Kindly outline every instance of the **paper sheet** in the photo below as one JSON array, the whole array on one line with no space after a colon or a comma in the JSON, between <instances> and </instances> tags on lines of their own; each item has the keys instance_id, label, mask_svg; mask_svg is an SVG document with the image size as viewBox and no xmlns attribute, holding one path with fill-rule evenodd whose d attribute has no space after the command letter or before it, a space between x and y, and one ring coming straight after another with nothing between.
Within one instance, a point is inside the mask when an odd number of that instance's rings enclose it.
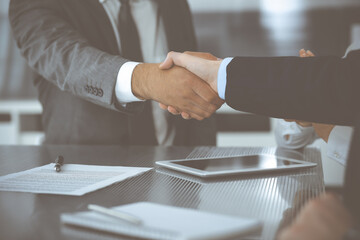
<instances>
[{"instance_id":1,"label":"paper sheet","mask_svg":"<svg viewBox=\"0 0 360 240\"><path fill-rule=\"evenodd\" d=\"M148 202L139 202L131 204L115 207L113 209L130 214L139 218L143 221L143 225L135 225L116 218L92 211L73 213L65 213L61 215L61 222L69 225L73 225L112 233L148 239L198 239L220 239L234 237L247 236L256 231L260 231L262 226L261 222L257 220L219 214L204 212L196 210L162 205Z\"/></svg>"},{"instance_id":2,"label":"paper sheet","mask_svg":"<svg viewBox=\"0 0 360 240\"><path fill-rule=\"evenodd\" d=\"M49 164L21 172L15 173L0 177L0 191L25 192L49 194L69 195L78 196L100 189L115 183L140 174L152 169L150 168L125 167L117 166L104 166L92 165L66 164L62 166L60 172L56 172L54 169L54 163Z\"/></svg>"}]
</instances>

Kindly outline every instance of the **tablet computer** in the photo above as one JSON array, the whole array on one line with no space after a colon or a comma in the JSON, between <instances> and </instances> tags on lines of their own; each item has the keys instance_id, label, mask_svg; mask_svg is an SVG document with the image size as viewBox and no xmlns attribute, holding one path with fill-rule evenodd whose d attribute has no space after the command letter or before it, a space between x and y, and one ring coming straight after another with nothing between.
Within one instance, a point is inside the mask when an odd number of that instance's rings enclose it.
<instances>
[{"instance_id":1,"label":"tablet computer","mask_svg":"<svg viewBox=\"0 0 360 240\"><path fill-rule=\"evenodd\" d=\"M212 158L190 159L159 161L156 162L157 165L163 167L183 172L202 177L209 177L229 175L254 173L265 172L283 171L291 169L308 168L317 166L317 164L309 162L292 159L269 154L259 154L257 155L238 156L232 157Z\"/></svg>"}]
</instances>

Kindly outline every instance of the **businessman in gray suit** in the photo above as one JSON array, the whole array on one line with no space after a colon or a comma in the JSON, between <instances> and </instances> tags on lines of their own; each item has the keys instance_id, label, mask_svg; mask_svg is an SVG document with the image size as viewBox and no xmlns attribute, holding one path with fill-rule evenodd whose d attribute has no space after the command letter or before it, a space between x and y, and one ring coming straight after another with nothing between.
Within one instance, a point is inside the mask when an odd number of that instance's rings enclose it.
<instances>
[{"instance_id":1,"label":"businessman in gray suit","mask_svg":"<svg viewBox=\"0 0 360 240\"><path fill-rule=\"evenodd\" d=\"M214 145L216 128L214 120L211 115L222 103L215 92L204 82L191 73L181 68L176 68L166 71L160 71L156 62L161 62L169 50L180 51L196 49L196 42L189 9L186 0L11 0L9 14L13 33L23 56L38 75L34 82L38 88L39 98L43 106L43 125L46 135L46 143L59 144L105 144L136 145ZM186 121L163 112L158 107L156 102L173 106L190 113L192 118L205 121L199 122L195 120ZM156 100L154 102L144 100Z\"/></svg>"}]
</instances>

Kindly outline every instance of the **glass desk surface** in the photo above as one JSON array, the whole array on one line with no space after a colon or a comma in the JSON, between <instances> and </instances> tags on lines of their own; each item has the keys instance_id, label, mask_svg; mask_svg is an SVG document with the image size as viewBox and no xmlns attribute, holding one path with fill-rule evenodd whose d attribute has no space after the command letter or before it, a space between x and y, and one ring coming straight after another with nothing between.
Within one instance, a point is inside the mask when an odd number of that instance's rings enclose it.
<instances>
[{"instance_id":1,"label":"glass desk surface","mask_svg":"<svg viewBox=\"0 0 360 240\"><path fill-rule=\"evenodd\" d=\"M262 148L170 147L129 147L107 146L60 146L50 145L46 146L0 146L0 176L25 170L53 162L58 155L63 155L66 163L151 167L155 167L151 171L100 190L80 197L9 192L0 192L0 239L130 239L123 236L119 236L65 226L60 223L60 214L64 212L87 211L87 204L96 204L108 207L142 201L146 201L169 205L196 209L235 216L254 218L262 220L264 224L262 234L254 239L274 239L278 230L289 225L305 202L324 191L324 185L320 150L312 148L307 148L301 151L286 150L278 148ZM203 179L155 166L155 161L188 158L233 156L259 154L271 154L318 163L317 167L280 173L244 175L207 179Z\"/></svg>"}]
</instances>

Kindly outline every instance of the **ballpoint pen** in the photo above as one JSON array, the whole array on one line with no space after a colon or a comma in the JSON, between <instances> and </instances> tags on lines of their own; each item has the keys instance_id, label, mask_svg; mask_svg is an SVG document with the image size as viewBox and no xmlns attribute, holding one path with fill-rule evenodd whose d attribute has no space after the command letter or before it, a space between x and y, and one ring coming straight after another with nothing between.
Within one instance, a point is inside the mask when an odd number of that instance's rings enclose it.
<instances>
[{"instance_id":1,"label":"ballpoint pen","mask_svg":"<svg viewBox=\"0 0 360 240\"><path fill-rule=\"evenodd\" d=\"M137 225L141 225L142 224L142 220L134 216L127 213L116 210L111 209L96 205L92 204L89 204L88 207L89 210L92 210L96 212L101 213L105 215L111 216Z\"/></svg>"},{"instance_id":2,"label":"ballpoint pen","mask_svg":"<svg viewBox=\"0 0 360 240\"><path fill-rule=\"evenodd\" d=\"M61 166L63 165L64 161L64 160L63 156L60 155L56 158L54 168L56 172L60 172L61 170Z\"/></svg>"}]
</instances>

